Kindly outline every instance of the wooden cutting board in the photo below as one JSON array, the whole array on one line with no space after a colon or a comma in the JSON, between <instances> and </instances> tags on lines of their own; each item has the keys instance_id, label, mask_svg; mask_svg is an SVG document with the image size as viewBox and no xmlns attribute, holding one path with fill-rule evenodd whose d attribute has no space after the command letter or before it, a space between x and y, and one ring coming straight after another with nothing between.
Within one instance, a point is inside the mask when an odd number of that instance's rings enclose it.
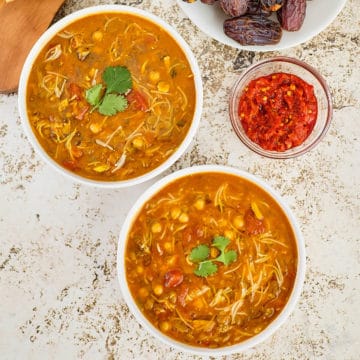
<instances>
[{"instance_id":1,"label":"wooden cutting board","mask_svg":"<svg viewBox=\"0 0 360 360\"><path fill-rule=\"evenodd\" d=\"M0 0L0 93L7 93L17 91L21 70L27 55L35 42L48 27L56 13L65 0L14 0L11 2L5 2L5 0Z\"/></svg>"}]
</instances>

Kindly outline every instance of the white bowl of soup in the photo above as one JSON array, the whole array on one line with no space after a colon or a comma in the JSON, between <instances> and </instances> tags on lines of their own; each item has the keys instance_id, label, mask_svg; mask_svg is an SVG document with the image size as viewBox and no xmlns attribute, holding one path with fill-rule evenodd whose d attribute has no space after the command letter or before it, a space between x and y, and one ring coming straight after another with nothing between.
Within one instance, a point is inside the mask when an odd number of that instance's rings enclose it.
<instances>
[{"instance_id":1,"label":"white bowl of soup","mask_svg":"<svg viewBox=\"0 0 360 360\"><path fill-rule=\"evenodd\" d=\"M182 351L200 355L216 356L240 352L255 346L273 334L287 318L295 306L301 291L305 273L305 255L304 242L297 222L289 208L280 196L262 180L249 173L230 167L214 165L202 165L177 171L156 182L141 195L132 208L123 224L119 238L117 261L119 282L124 299L137 320L152 334L167 344Z\"/></svg>"},{"instance_id":2,"label":"white bowl of soup","mask_svg":"<svg viewBox=\"0 0 360 360\"><path fill-rule=\"evenodd\" d=\"M124 187L144 182L158 175L170 166L185 152L196 132L200 119L203 101L201 76L195 57L187 44L174 28L158 17L148 12L133 7L116 5L103 5L83 9L65 17L50 27L35 44L27 57L21 74L19 88L19 105L20 115L28 138L35 149L50 165L73 180L83 183L105 187Z\"/></svg>"}]
</instances>

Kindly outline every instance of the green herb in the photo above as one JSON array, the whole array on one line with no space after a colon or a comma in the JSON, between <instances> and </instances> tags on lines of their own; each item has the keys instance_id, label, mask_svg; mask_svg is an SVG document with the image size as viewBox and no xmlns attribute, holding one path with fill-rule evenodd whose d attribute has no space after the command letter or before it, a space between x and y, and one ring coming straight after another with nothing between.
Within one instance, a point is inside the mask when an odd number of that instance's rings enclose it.
<instances>
[{"instance_id":1,"label":"green herb","mask_svg":"<svg viewBox=\"0 0 360 360\"><path fill-rule=\"evenodd\" d=\"M208 261L204 261L199 264L197 269L195 270L194 271L195 275L202 277L206 277L213 274L217 272L218 267L217 266L213 261L209 260Z\"/></svg>"},{"instance_id":2,"label":"green herb","mask_svg":"<svg viewBox=\"0 0 360 360\"><path fill-rule=\"evenodd\" d=\"M93 111L98 108L99 113L103 115L110 116L114 115L118 112L124 111L127 107L128 103L124 95L128 91L132 88L132 81L130 72L126 67L118 66L113 67L107 67L104 71L102 77L106 86L103 92L103 84L97 84L85 91L85 97L89 104L93 106L92 112Z\"/></svg>"},{"instance_id":3,"label":"green herb","mask_svg":"<svg viewBox=\"0 0 360 360\"><path fill-rule=\"evenodd\" d=\"M106 94L108 95L104 96L103 100L99 106L99 112L104 115L110 116L114 115L118 112L123 111L125 110L128 104L128 103L126 99L123 95L110 94Z\"/></svg>"},{"instance_id":4,"label":"green herb","mask_svg":"<svg viewBox=\"0 0 360 360\"><path fill-rule=\"evenodd\" d=\"M207 245L202 244L192 249L189 257L190 261L198 263L198 267L194 271L195 275L203 277L206 277L213 274L217 272L218 267L214 262L220 262L227 266L229 265L237 259L237 252L233 250L225 251L230 242L228 238L221 236L216 236L213 240L212 245L220 251L220 255L215 259L207 260L211 251Z\"/></svg>"},{"instance_id":5,"label":"green herb","mask_svg":"<svg viewBox=\"0 0 360 360\"><path fill-rule=\"evenodd\" d=\"M108 67L104 70L102 77L106 85L106 93L108 94L114 92L121 94L125 93L132 88L132 84L131 75L129 71L126 67L118 66Z\"/></svg>"},{"instance_id":6,"label":"green herb","mask_svg":"<svg viewBox=\"0 0 360 360\"><path fill-rule=\"evenodd\" d=\"M216 258L216 261L222 262L223 264L228 265L235 261L237 259L237 255L236 251L233 250L225 251L226 248L230 242L228 238L220 236L218 236L214 238L213 243L212 245L216 247L220 250L221 254Z\"/></svg>"},{"instance_id":7,"label":"green herb","mask_svg":"<svg viewBox=\"0 0 360 360\"><path fill-rule=\"evenodd\" d=\"M90 105L96 106L100 103L102 92L102 88L103 88L102 84L98 84L89 89L87 89L85 95L86 99Z\"/></svg>"},{"instance_id":8,"label":"green herb","mask_svg":"<svg viewBox=\"0 0 360 360\"><path fill-rule=\"evenodd\" d=\"M194 262L198 262L203 261L208 258L209 254L210 251L208 246L203 244L201 245L200 245L195 248L193 248L191 252L189 257L190 261Z\"/></svg>"}]
</instances>

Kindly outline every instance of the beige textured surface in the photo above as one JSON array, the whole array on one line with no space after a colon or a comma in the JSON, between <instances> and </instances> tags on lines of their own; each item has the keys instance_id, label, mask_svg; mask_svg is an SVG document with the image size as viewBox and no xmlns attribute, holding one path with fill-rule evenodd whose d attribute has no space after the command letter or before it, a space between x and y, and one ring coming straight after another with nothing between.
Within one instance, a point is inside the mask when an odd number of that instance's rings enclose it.
<instances>
[{"instance_id":1,"label":"beige textured surface","mask_svg":"<svg viewBox=\"0 0 360 360\"><path fill-rule=\"evenodd\" d=\"M349 0L342 12L326 30L307 43L279 53L261 53L243 52L222 45L204 35L184 15L173 0L116 1L153 11L177 28L190 45L199 61L204 83L204 109L200 127L192 146L171 170L191 165L208 163L225 164L251 172L263 178L285 198L299 220L306 243L307 257L307 274L303 292L297 307L286 323L267 341L245 354L236 354L226 359L256 360L291 359L355 360L359 358L360 310L360 217L360 97L359 93L360 75L360 1ZM128 190L99 190L75 184L59 176L34 153L22 130L17 108L17 95L0 95L0 285L1 303L0 326L0 359L199 359L170 349L152 337L135 321L122 299L116 277L116 257L117 237L124 217L134 200L149 184L138 186ZM286 161L276 161L259 157L239 143L230 125L227 110L227 101L234 78L252 63L277 54L297 57L316 67L329 83L334 101L334 118L327 136L313 151L299 158ZM90 5L111 3L115 1L68 0L57 16L59 18L73 11Z\"/></svg>"}]
</instances>

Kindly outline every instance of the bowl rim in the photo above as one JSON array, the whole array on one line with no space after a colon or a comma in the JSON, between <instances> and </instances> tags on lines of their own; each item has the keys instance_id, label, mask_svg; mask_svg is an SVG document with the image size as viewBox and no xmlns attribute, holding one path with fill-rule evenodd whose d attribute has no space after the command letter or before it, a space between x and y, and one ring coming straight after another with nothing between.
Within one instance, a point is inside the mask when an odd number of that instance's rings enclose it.
<instances>
[{"instance_id":1,"label":"bowl rim","mask_svg":"<svg viewBox=\"0 0 360 360\"><path fill-rule=\"evenodd\" d=\"M189 1L177 0L178 5L192 22L196 26L209 37L225 45L230 46L238 50L251 51L262 53L273 51L279 51L293 48L309 41L323 31L335 20L346 4L346 0L332 0L330 4L330 13L317 19L316 24L312 24L313 19L309 22L309 17L305 16L304 24L301 29L295 32L284 31L279 43L271 45L241 45L234 40L228 37L222 32L221 23L227 18L225 14L217 14L220 9L215 6L208 6L204 8L200 7L200 1L194 4ZM313 3L307 3L307 11L312 11L314 6L316 8L318 4ZM209 25L218 25L217 29ZM288 39L284 41L284 34ZM323 1L325 4L330 1Z\"/></svg>"},{"instance_id":2,"label":"bowl rim","mask_svg":"<svg viewBox=\"0 0 360 360\"><path fill-rule=\"evenodd\" d=\"M158 16L148 11L134 7L125 5L99 5L87 7L73 12L65 16L48 28L33 45L24 63L20 76L18 91L18 106L22 127L28 140L37 154L53 169L70 180L86 185L101 188L125 188L143 183L154 178L166 170L185 153L195 136L200 123L203 105L203 87L201 73L196 57L188 44L174 27ZM40 51L55 34L69 24L79 19L96 14L110 12L124 14L129 14L142 17L164 29L177 43L183 51L188 61L194 76L195 96L195 107L191 125L184 139L169 158L151 171L134 178L112 181L104 181L87 178L74 173L64 168L51 158L43 148L34 134L28 119L26 107L27 83L34 62Z\"/></svg>"},{"instance_id":3,"label":"bowl rim","mask_svg":"<svg viewBox=\"0 0 360 360\"><path fill-rule=\"evenodd\" d=\"M232 127L238 137L244 145L254 152L265 157L273 159L288 159L297 157L303 155L317 146L327 133L333 118L333 109L332 98L329 87L324 77L312 66L303 61L296 58L285 56L274 56L257 62L251 65L241 73L233 85L230 91L230 96L228 106L229 114ZM262 148L260 146L249 139L245 133L245 135L239 130L243 127L238 120L237 111L237 104L236 102L238 93L242 90L239 88L240 84L247 75L267 64L276 63L289 63L304 69L309 73L317 80L325 95L327 107L325 124L320 133L314 140L312 143L308 144L306 148L299 149L302 144L283 152L270 151Z\"/></svg>"},{"instance_id":4,"label":"bowl rim","mask_svg":"<svg viewBox=\"0 0 360 360\"><path fill-rule=\"evenodd\" d=\"M118 240L117 257L117 275L122 295L131 312L142 326L153 336L171 347L194 355L221 356L242 352L254 347L269 338L286 320L294 309L302 291L306 269L306 258L305 245L298 221L293 214L290 208L278 193L261 178L250 173L233 167L220 165L197 165L199 166L188 167L174 172L162 178L145 190L137 199L128 213L122 225ZM241 177L259 186L271 196L278 204L287 217L294 233L297 247L298 258L297 271L292 291L286 305L276 318L260 333L249 339L235 345L214 349L198 347L185 344L171 338L163 334L150 323L137 307L129 289L127 285L124 256L126 248L128 231L131 227L134 218L140 211L144 203L164 187L176 179L193 174L203 173L204 172L216 172L229 174Z\"/></svg>"}]
</instances>

